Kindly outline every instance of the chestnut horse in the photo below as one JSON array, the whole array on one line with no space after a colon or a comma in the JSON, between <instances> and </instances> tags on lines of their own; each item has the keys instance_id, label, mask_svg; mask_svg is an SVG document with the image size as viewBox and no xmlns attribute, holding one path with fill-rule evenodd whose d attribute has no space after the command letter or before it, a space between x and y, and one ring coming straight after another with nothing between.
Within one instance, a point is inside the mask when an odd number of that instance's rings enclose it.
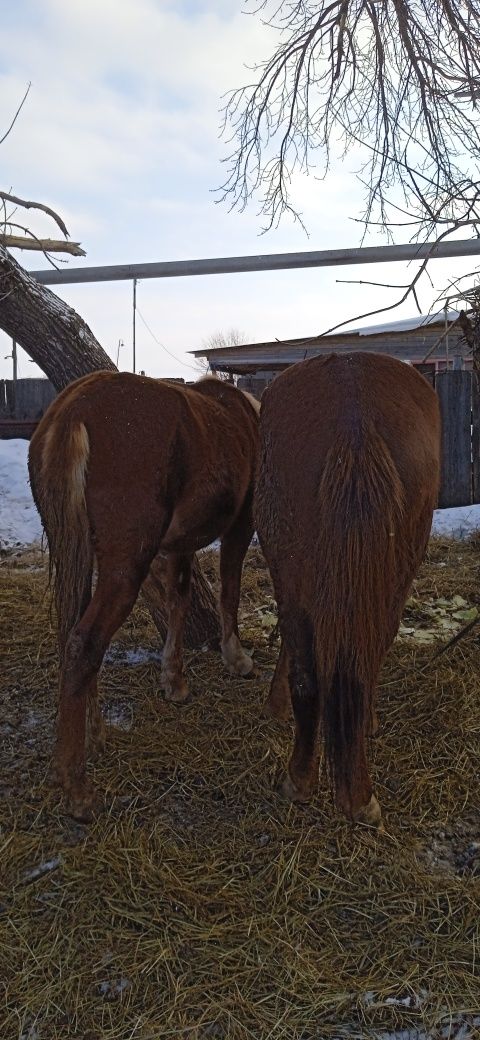
<instances>
[{"instance_id":1,"label":"chestnut horse","mask_svg":"<svg viewBox=\"0 0 480 1040\"><path fill-rule=\"evenodd\" d=\"M350 819L381 825L381 810L372 788L365 751L365 737L375 724L374 695L381 664L396 635L408 592L426 549L439 486L440 420L437 396L426 380L410 366L385 356L359 352L352 355L332 355L300 362L279 375L263 395L260 420L261 446L256 511L257 531L273 580L278 606L282 646L267 705L272 714L285 719L292 706L296 727L294 749L281 792L293 800L306 801L314 794L320 759L320 734L323 730L327 766L337 805Z\"/></svg>"},{"instance_id":2,"label":"chestnut horse","mask_svg":"<svg viewBox=\"0 0 480 1040\"><path fill-rule=\"evenodd\" d=\"M238 638L237 616L243 560L253 533L252 506L258 447L258 402L231 385L210 377L188 388L136 375L99 371L80 379L67 387L51 405L30 440L29 467L32 490L44 526L55 571L54 583L61 661L56 766L72 815L88 819L93 803L93 790L86 774L86 715L89 708L90 734L102 746L103 726L96 696L96 676L113 635L129 615L154 558L165 553L168 618L168 633L162 658L162 680L167 698L181 703L189 695L182 668L183 631L188 605L193 552L220 537L221 604L221 651L229 670L245 676L253 667ZM91 589L94 561L98 575L95 590Z\"/></svg>"}]
</instances>

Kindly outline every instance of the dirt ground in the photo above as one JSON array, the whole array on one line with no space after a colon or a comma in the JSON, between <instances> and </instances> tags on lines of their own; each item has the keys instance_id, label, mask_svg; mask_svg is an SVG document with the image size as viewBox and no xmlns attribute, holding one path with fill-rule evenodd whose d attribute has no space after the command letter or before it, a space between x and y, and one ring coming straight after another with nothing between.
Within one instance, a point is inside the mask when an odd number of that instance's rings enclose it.
<instances>
[{"instance_id":1,"label":"dirt ground","mask_svg":"<svg viewBox=\"0 0 480 1040\"><path fill-rule=\"evenodd\" d=\"M102 704L109 727L106 755L90 767L104 805L90 827L69 820L50 776L56 696L56 635L50 619L45 560L37 551L6 553L0 561L1 716L0 903L0 1036L6 1040L154 1040L158 1038L292 1040L339 1037L415 1040L480 1037L479 924L480 884L480 682L479 627L434 661L433 654L480 610L480 542L433 541L405 613L402 631L385 664L379 700L380 732L369 748L376 791L385 813L385 834L351 826L335 814L324 778L313 804L299 808L282 803L275 789L290 754L293 727L261 716L278 648L274 635L276 616L270 580L258 548L249 551L242 596L242 632L245 645L254 651L255 679L229 677L215 652L188 655L191 701L181 709L163 701L159 687L160 646L147 612L138 605L112 645L101 675ZM217 583L217 555L206 552L202 564L209 579Z\"/></svg>"}]
</instances>

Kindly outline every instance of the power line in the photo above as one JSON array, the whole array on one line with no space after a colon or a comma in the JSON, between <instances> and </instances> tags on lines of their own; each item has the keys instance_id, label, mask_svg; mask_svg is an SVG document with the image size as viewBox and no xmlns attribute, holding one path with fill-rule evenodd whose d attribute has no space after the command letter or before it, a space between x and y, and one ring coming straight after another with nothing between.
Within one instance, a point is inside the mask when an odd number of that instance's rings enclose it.
<instances>
[{"instance_id":1,"label":"power line","mask_svg":"<svg viewBox=\"0 0 480 1040\"><path fill-rule=\"evenodd\" d=\"M194 366L183 361L171 352L156 336L146 321L137 305L136 308L136 312L146 328L156 343L171 357L178 363L198 373L198 369Z\"/></svg>"}]
</instances>

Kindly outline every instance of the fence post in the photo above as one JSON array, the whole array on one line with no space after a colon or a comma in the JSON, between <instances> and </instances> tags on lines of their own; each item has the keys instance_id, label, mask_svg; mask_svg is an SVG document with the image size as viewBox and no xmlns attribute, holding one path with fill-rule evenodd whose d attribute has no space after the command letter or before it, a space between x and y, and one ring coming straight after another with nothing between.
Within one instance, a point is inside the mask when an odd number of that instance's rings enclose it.
<instances>
[{"instance_id":1,"label":"fence post","mask_svg":"<svg viewBox=\"0 0 480 1040\"><path fill-rule=\"evenodd\" d=\"M439 506L444 507L467 505L472 504L472 442L471 429L472 407L472 371L456 369L439 372L436 377L436 390L439 398L442 422L441 461L441 478Z\"/></svg>"},{"instance_id":2,"label":"fence post","mask_svg":"<svg viewBox=\"0 0 480 1040\"><path fill-rule=\"evenodd\" d=\"M480 503L480 374L478 370L474 369L472 373L472 485L472 499L473 503Z\"/></svg>"}]
</instances>

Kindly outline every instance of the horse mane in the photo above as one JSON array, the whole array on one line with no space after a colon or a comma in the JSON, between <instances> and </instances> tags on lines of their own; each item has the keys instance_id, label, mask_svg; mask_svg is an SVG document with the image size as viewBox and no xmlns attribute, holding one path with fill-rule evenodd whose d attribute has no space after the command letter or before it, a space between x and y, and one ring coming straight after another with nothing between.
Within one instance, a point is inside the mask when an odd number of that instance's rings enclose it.
<instances>
[{"instance_id":1,"label":"horse mane","mask_svg":"<svg viewBox=\"0 0 480 1040\"><path fill-rule=\"evenodd\" d=\"M242 390L241 392L243 395L249 402L257 415L258 417L260 414L261 402L252 394L247 391Z\"/></svg>"},{"instance_id":2,"label":"horse mane","mask_svg":"<svg viewBox=\"0 0 480 1040\"><path fill-rule=\"evenodd\" d=\"M210 374L203 377L192 385L191 389L198 392L214 397L222 402L222 399L229 395L237 400L246 399L258 418L260 411L260 402L251 394L246 391L241 390L232 383L220 379L215 375Z\"/></svg>"}]
</instances>

